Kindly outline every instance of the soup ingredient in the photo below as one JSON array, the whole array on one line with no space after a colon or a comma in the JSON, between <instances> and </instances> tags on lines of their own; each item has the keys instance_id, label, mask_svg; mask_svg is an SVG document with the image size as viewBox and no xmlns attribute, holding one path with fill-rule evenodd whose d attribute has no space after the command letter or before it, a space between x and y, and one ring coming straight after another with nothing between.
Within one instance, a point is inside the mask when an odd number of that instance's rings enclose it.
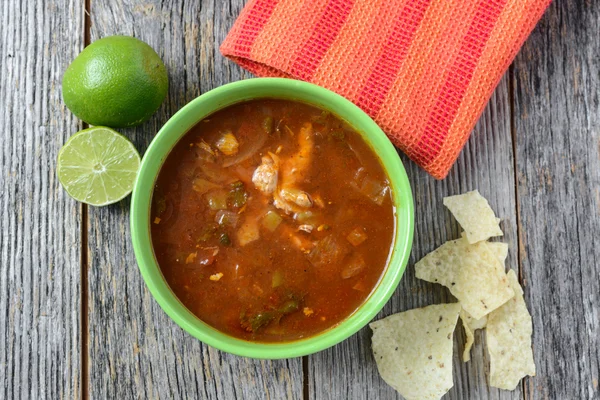
<instances>
[{"instance_id":1,"label":"soup ingredient","mask_svg":"<svg viewBox=\"0 0 600 400\"><path fill-rule=\"evenodd\" d=\"M210 276L209 279L212 281L218 281L223 277L223 273L218 273Z\"/></svg>"},{"instance_id":2,"label":"soup ingredient","mask_svg":"<svg viewBox=\"0 0 600 400\"><path fill-rule=\"evenodd\" d=\"M471 316L463 309L461 309L460 315L463 326L467 340L464 346L463 357L463 362L468 362L470 359L470 351L474 342L474 331L479 329L483 329L487 324L487 315L479 319L475 319Z\"/></svg>"},{"instance_id":3,"label":"soup ingredient","mask_svg":"<svg viewBox=\"0 0 600 400\"><path fill-rule=\"evenodd\" d=\"M302 231L310 234L314 228L314 226L312 225L307 224L303 224L303 225L298 226L298 231Z\"/></svg>"},{"instance_id":4,"label":"soup ingredient","mask_svg":"<svg viewBox=\"0 0 600 400\"><path fill-rule=\"evenodd\" d=\"M196 260L198 253L196 252L189 254L185 261L185 264L189 264L193 263Z\"/></svg>"},{"instance_id":5,"label":"soup ingredient","mask_svg":"<svg viewBox=\"0 0 600 400\"><path fill-rule=\"evenodd\" d=\"M370 177L364 168L359 168L355 174L352 184L354 188L377 204L381 205L386 196L389 189L389 186L385 183L380 182Z\"/></svg>"},{"instance_id":6,"label":"soup ingredient","mask_svg":"<svg viewBox=\"0 0 600 400\"><path fill-rule=\"evenodd\" d=\"M485 242L471 244L464 238L445 243L415 264L416 276L421 279L446 286L450 291L461 303L464 309L477 320L481 318L500 306L515 295L511 288L504 272L504 266L488 248Z\"/></svg>"},{"instance_id":7,"label":"soup ingredient","mask_svg":"<svg viewBox=\"0 0 600 400\"><path fill-rule=\"evenodd\" d=\"M341 271L341 275L342 279L348 279L353 277L357 275L366 267L366 263L363 257L359 254L355 254L351 259Z\"/></svg>"},{"instance_id":8,"label":"soup ingredient","mask_svg":"<svg viewBox=\"0 0 600 400\"><path fill-rule=\"evenodd\" d=\"M241 325L247 332L256 332L263 327L272 323L278 323L283 317L300 309L303 300L302 297L294 293L289 292L282 296L272 296L268 304L265 305L264 308L258 311L248 310L243 311L240 316ZM278 294L282 292L281 291L274 293ZM277 303L273 304L275 300Z\"/></svg>"},{"instance_id":9,"label":"soup ingredient","mask_svg":"<svg viewBox=\"0 0 600 400\"><path fill-rule=\"evenodd\" d=\"M102 206L114 203L122 199L131 193L140 164L140 155L129 140L112 129L104 127L93 127L79 132L71 137L59 152L57 164L57 174L60 182L69 195L78 201L95 206Z\"/></svg>"},{"instance_id":10,"label":"soup ingredient","mask_svg":"<svg viewBox=\"0 0 600 400\"><path fill-rule=\"evenodd\" d=\"M226 210L228 207L228 202L229 194L226 190L218 189L207 193L206 197L209 208L214 211L222 210Z\"/></svg>"},{"instance_id":11,"label":"soup ingredient","mask_svg":"<svg viewBox=\"0 0 600 400\"><path fill-rule=\"evenodd\" d=\"M252 177L252 181L259 190L266 194L272 194L276 190L278 181L278 166L278 158L271 154L267 156L262 157L262 164L256 168Z\"/></svg>"},{"instance_id":12,"label":"soup ingredient","mask_svg":"<svg viewBox=\"0 0 600 400\"><path fill-rule=\"evenodd\" d=\"M350 251L349 245L342 239L331 234L317 242L317 243L313 250L306 256L313 266L320 268L325 268L332 265L339 264L346 256Z\"/></svg>"},{"instance_id":13,"label":"soup ingredient","mask_svg":"<svg viewBox=\"0 0 600 400\"><path fill-rule=\"evenodd\" d=\"M202 178L197 178L192 182L192 186L193 190L201 194L207 193L208 192L212 190L219 189L220 187L219 185Z\"/></svg>"},{"instance_id":14,"label":"soup ingredient","mask_svg":"<svg viewBox=\"0 0 600 400\"><path fill-rule=\"evenodd\" d=\"M357 246L361 244L366 241L368 237L366 233L362 227L356 227L347 235L347 239L353 246Z\"/></svg>"},{"instance_id":15,"label":"soup ingredient","mask_svg":"<svg viewBox=\"0 0 600 400\"><path fill-rule=\"evenodd\" d=\"M492 237L503 235L495 215L488 202L485 198L481 196L477 190L476 190L459 195L447 197L443 199L443 204L448 208L465 231L468 242L472 244L477 242L486 240Z\"/></svg>"},{"instance_id":16,"label":"soup ingredient","mask_svg":"<svg viewBox=\"0 0 600 400\"><path fill-rule=\"evenodd\" d=\"M230 239L228 234L226 233L221 233L219 237L219 243L224 246L231 246L231 239Z\"/></svg>"},{"instance_id":17,"label":"soup ingredient","mask_svg":"<svg viewBox=\"0 0 600 400\"><path fill-rule=\"evenodd\" d=\"M227 195L227 205L231 207L242 208L246 203L248 195L245 189L243 182L239 181L235 181L230 185L229 192Z\"/></svg>"},{"instance_id":18,"label":"soup ingredient","mask_svg":"<svg viewBox=\"0 0 600 400\"><path fill-rule=\"evenodd\" d=\"M281 223L283 219L278 213L272 210L271 210L267 212L263 218L262 223L263 227L264 227L271 232L274 232Z\"/></svg>"},{"instance_id":19,"label":"soup ingredient","mask_svg":"<svg viewBox=\"0 0 600 400\"><path fill-rule=\"evenodd\" d=\"M228 156L233 155L237 153L239 148L239 143L236 138L230 130L226 131L221 136L217 141L215 145L222 153Z\"/></svg>"},{"instance_id":20,"label":"soup ingredient","mask_svg":"<svg viewBox=\"0 0 600 400\"><path fill-rule=\"evenodd\" d=\"M510 270L507 276L515 296L504 305L491 313L488 318L487 328L487 340L490 357L490 386L513 391L524 376L535 376L536 370L531 346L532 326L532 320L523 298L523 292L514 271Z\"/></svg>"},{"instance_id":21,"label":"soup ingredient","mask_svg":"<svg viewBox=\"0 0 600 400\"><path fill-rule=\"evenodd\" d=\"M260 233L259 229L258 222L254 217L248 217L242 225L237 234L238 243L240 246L244 246L259 239L260 237Z\"/></svg>"},{"instance_id":22,"label":"soup ingredient","mask_svg":"<svg viewBox=\"0 0 600 400\"><path fill-rule=\"evenodd\" d=\"M236 228L239 218L238 214L234 212L225 210L219 210L216 214L215 218L215 222L222 226Z\"/></svg>"},{"instance_id":23,"label":"soup ingredient","mask_svg":"<svg viewBox=\"0 0 600 400\"><path fill-rule=\"evenodd\" d=\"M312 153L314 145L313 134L313 127L311 123L307 122L302 125L298 135L298 151L288 158L277 163L273 162L274 166L281 165L281 178L277 188L273 194L274 201L273 202L274 206L289 214L294 213L302 212L304 208L308 208L312 207L312 201L307 193L299 189L298 185L306 179L312 157Z\"/></svg>"},{"instance_id":24,"label":"soup ingredient","mask_svg":"<svg viewBox=\"0 0 600 400\"><path fill-rule=\"evenodd\" d=\"M272 287L274 288L278 287L282 285L284 280L282 272L279 270L278 270L273 273L272 282Z\"/></svg>"},{"instance_id":25,"label":"soup ingredient","mask_svg":"<svg viewBox=\"0 0 600 400\"><path fill-rule=\"evenodd\" d=\"M315 243L306 235L293 228L290 224L282 224L279 230L281 234L281 238L286 239L291 243L294 249L299 251L304 254L309 254L314 247L315 247Z\"/></svg>"},{"instance_id":26,"label":"soup ingredient","mask_svg":"<svg viewBox=\"0 0 600 400\"><path fill-rule=\"evenodd\" d=\"M273 129L273 118L270 116L268 116L263 119L262 126L264 132L270 135L272 133Z\"/></svg>"},{"instance_id":27,"label":"soup ingredient","mask_svg":"<svg viewBox=\"0 0 600 400\"><path fill-rule=\"evenodd\" d=\"M372 344L373 354L380 374L382 378L408 400L433 399L438 399L450 390L453 385L452 374L453 334L461 307L459 303L449 304L433 305L396 314L370 324L373 331Z\"/></svg>"},{"instance_id":28,"label":"soup ingredient","mask_svg":"<svg viewBox=\"0 0 600 400\"><path fill-rule=\"evenodd\" d=\"M245 121L246 124L242 123L238 132L245 135L247 142L242 147L236 155L228 158L223 161L222 166L226 168L232 166L240 164L246 161L258 153L261 148L263 148L266 142L269 137L267 133L252 126L250 126L250 121Z\"/></svg>"},{"instance_id":29,"label":"soup ingredient","mask_svg":"<svg viewBox=\"0 0 600 400\"><path fill-rule=\"evenodd\" d=\"M168 91L168 78L166 68L157 53L147 44L135 38L126 36L110 36L98 40L86 47L70 65L65 72L62 83L63 99L68 108L79 118L91 125L101 125L113 127L129 127L138 125L150 118L162 103Z\"/></svg>"},{"instance_id":30,"label":"soup ingredient","mask_svg":"<svg viewBox=\"0 0 600 400\"><path fill-rule=\"evenodd\" d=\"M205 140L201 139L196 145L198 148L202 150L198 155L201 160L213 163L215 162L216 153L215 152L212 148Z\"/></svg>"}]
</instances>

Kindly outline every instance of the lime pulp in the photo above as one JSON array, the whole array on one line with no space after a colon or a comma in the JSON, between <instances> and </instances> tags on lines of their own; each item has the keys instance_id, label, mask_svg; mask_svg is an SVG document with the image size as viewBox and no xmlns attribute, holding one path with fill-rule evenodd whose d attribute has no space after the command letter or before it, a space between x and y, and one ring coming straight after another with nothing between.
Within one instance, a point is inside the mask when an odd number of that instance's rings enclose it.
<instances>
[{"instance_id":1,"label":"lime pulp","mask_svg":"<svg viewBox=\"0 0 600 400\"><path fill-rule=\"evenodd\" d=\"M58 178L66 192L76 200L94 206L102 206L114 203L119 201L131 193L140 165L140 155L129 140L112 129L104 127L94 127L83 130L72 136L62 148L58 154L57 172Z\"/></svg>"}]
</instances>

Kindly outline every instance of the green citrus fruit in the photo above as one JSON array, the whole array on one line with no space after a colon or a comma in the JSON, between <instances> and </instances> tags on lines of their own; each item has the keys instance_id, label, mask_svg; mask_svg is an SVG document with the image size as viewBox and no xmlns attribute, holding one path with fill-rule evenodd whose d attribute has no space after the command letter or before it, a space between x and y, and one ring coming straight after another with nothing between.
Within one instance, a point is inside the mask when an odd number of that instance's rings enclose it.
<instances>
[{"instance_id":1,"label":"green citrus fruit","mask_svg":"<svg viewBox=\"0 0 600 400\"><path fill-rule=\"evenodd\" d=\"M59 181L70 196L79 201L96 206L102 206L117 202L125 197L131 192L140 164L140 155L129 140L112 129L104 127L93 127L79 132L71 137L59 152L57 166L57 173Z\"/></svg>"},{"instance_id":2,"label":"green citrus fruit","mask_svg":"<svg viewBox=\"0 0 600 400\"><path fill-rule=\"evenodd\" d=\"M167 94L168 86L168 78L165 66L156 52L147 44L135 38L127 36L110 36L96 41L84 49L66 70L62 81L63 99L68 108L79 118L91 125L101 125L113 127L131 127L146 121L159 107Z\"/></svg>"}]
</instances>

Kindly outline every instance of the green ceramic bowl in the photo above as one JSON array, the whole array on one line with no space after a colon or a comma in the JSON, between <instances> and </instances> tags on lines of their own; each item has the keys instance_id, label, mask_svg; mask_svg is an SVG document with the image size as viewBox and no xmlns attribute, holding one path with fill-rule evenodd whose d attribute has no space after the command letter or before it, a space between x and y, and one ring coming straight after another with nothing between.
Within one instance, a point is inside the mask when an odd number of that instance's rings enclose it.
<instances>
[{"instance_id":1,"label":"green ceramic bowl","mask_svg":"<svg viewBox=\"0 0 600 400\"><path fill-rule=\"evenodd\" d=\"M332 346L344 340L366 325L381 310L395 290L403 274L409 257L413 235L414 215L411 188L404 168L394 147L374 121L350 101L326 89L305 82L276 78L259 78L241 81L225 85L208 92L193 100L179 111L166 123L153 140L143 158L132 196L131 209L131 229L135 255L142 275L150 291L163 310L182 328L203 342L218 349L241 356L266 359L290 358L311 354ZM156 178L163 163L170 151L186 132L202 119L220 109L239 102L258 98L277 98L301 101L328 110L345 120L358 131L378 154L391 181L394 202L396 209L396 229L393 247L385 274L364 304L353 314L337 325L318 335L297 341L271 344L246 341L229 336L211 327L192 314L178 299L167 284L158 265L153 251L150 234L150 220L151 198Z\"/></svg>"}]
</instances>

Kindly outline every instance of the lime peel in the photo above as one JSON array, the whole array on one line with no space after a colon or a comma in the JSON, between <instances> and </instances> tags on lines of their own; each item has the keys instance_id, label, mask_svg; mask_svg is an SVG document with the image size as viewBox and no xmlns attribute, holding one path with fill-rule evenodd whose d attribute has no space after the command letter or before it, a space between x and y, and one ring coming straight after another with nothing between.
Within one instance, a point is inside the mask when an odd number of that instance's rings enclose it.
<instances>
[{"instance_id":1,"label":"lime peel","mask_svg":"<svg viewBox=\"0 0 600 400\"><path fill-rule=\"evenodd\" d=\"M130 127L140 124L149 119L158 109L166 97L168 90L168 75L164 64L157 53L146 43L133 37L116 35L97 40L85 48L73 61L65 71L62 82L62 93L65 104L76 116L91 125L98 126L109 126L113 128Z\"/></svg>"}]
</instances>

